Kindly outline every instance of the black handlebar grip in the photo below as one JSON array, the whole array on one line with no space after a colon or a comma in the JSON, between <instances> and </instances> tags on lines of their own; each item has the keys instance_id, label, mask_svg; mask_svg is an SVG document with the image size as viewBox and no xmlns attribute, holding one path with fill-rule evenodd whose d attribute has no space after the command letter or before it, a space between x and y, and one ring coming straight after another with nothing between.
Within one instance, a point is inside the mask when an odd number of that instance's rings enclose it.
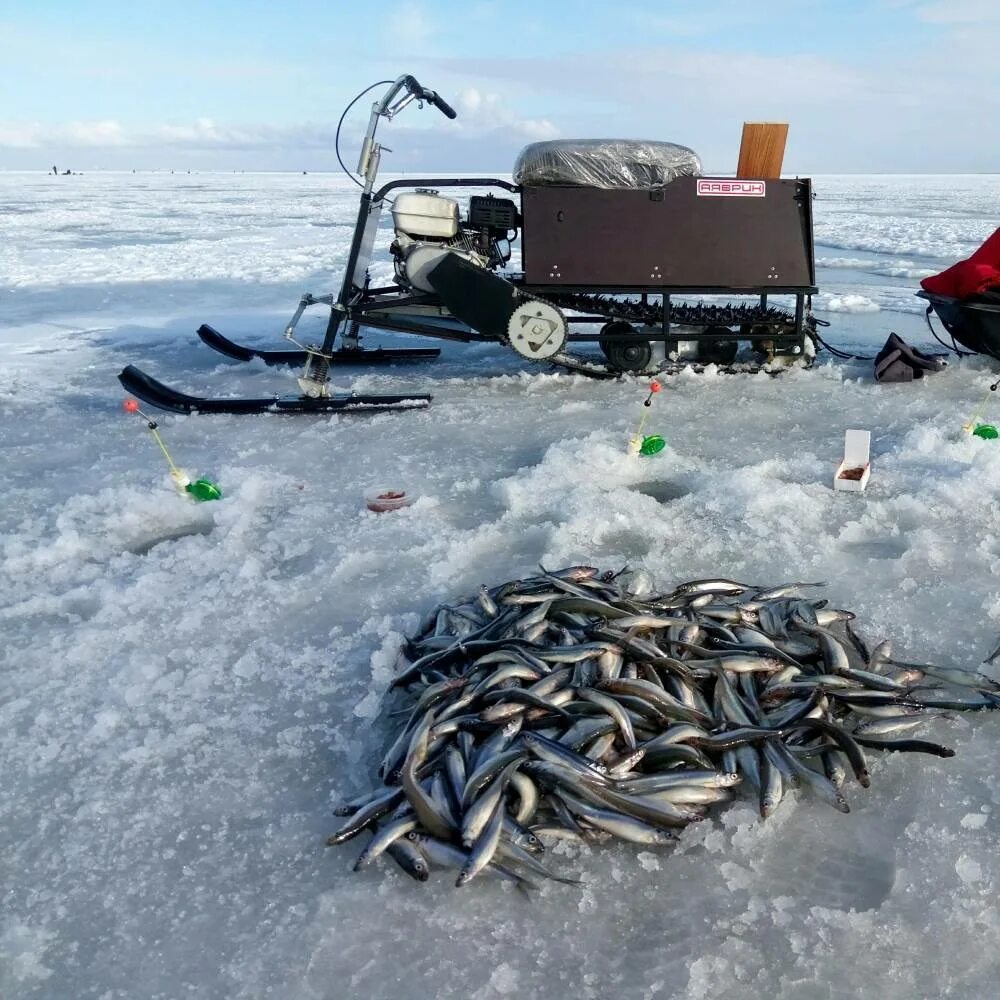
<instances>
[{"instance_id":1,"label":"black handlebar grip","mask_svg":"<svg viewBox=\"0 0 1000 1000\"><path fill-rule=\"evenodd\" d=\"M403 85L418 101L427 101L435 106L450 119L454 119L458 116L455 110L435 92L424 88L412 75L408 75L403 78Z\"/></svg>"},{"instance_id":2,"label":"black handlebar grip","mask_svg":"<svg viewBox=\"0 0 1000 1000\"><path fill-rule=\"evenodd\" d=\"M428 98L448 119L455 119L457 116L457 112L438 94L434 92L429 92Z\"/></svg>"}]
</instances>

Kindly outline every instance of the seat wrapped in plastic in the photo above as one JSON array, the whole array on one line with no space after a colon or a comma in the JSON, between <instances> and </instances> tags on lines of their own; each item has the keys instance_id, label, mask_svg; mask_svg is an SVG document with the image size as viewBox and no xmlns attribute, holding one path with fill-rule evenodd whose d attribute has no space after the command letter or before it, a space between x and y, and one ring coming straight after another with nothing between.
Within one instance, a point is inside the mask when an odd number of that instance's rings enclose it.
<instances>
[{"instance_id":1,"label":"seat wrapped in plastic","mask_svg":"<svg viewBox=\"0 0 1000 1000\"><path fill-rule=\"evenodd\" d=\"M547 186L590 187L608 189L641 189L668 184L679 176L701 176L701 162L696 153L685 146L661 141L590 139L586 140L554 140L532 143L522 149L516 161L513 174L514 182L524 187Z\"/></svg>"}]
</instances>

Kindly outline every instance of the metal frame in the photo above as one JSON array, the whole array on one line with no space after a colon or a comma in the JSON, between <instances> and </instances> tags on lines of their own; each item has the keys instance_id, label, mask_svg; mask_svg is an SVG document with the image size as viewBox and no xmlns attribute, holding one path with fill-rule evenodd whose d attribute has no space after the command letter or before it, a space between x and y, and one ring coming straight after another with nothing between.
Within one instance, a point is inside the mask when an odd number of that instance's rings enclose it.
<instances>
[{"instance_id":1,"label":"metal frame","mask_svg":"<svg viewBox=\"0 0 1000 1000\"><path fill-rule=\"evenodd\" d=\"M402 188L497 188L519 196L520 187L499 178L427 178L394 179L374 192L363 191L342 284L338 295L304 296L284 333L289 341L304 310L312 304L327 304L332 310L321 350L328 354L334 350L338 334L346 348L357 348L359 325L458 342L493 341L450 316L436 294L413 291L399 285L370 288L366 278L359 285L357 274L363 243L375 209L379 211L389 192ZM759 298L762 307L766 307L770 295L791 295L795 296L794 327L789 332L769 334L765 339L784 346L801 342L805 332L804 322L808 298L819 290L814 286L771 286L731 287L708 286L686 287L625 286L599 289L603 295L639 295L645 301L654 296L662 299L660 334L665 344L672 336L673 297L681 296L727 295ZM531 294L594 293L591 286L569 286L525 285L521 276L513 275L505 280ZM568 325L608 323L608 316L567 316ZM577 333L568 332L570 342L584 343L600 341L600 334ZM655 342L648 332L620 335L621 341ZM704 331L685 331L683 339L698 339ZM809 207L810 262L813 258L811 211ZM747 336L736 332L731 339L748 340ZM433 321L426 319L435 309L440 311ZM728 339L713 332L710 340Z\"/></svg>"}]
</instances>

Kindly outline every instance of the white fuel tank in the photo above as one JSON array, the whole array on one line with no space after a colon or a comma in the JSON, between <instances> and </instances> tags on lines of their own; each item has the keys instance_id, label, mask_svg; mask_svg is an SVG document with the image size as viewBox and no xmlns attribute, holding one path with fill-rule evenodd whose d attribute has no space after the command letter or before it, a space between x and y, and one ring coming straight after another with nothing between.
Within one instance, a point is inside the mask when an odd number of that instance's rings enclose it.
<instances>
[{"instance_id":1,"label":"white fuel tank","mask_svg":"<svg viewBox=\"0 0 1000 1000\"><path fill-rule=\"evenodd\" d=\"M412 236L418 236L427 238L450 239L457 235L459 227L459 208L457 202L431 192L405 192L396 196L392 210L393 223L396 231Z\"/></svg>"}]
</instances>

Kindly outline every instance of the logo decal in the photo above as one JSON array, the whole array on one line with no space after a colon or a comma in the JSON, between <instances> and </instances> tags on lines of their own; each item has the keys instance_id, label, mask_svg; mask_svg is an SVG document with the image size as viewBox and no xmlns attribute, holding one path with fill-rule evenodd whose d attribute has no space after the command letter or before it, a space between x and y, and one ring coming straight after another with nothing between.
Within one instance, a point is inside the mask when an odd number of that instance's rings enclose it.
<instances>
[{"instance_id":1,"label":"logo decal","mask_svg":"<svg viewBox=\"0 0 1000 1000\"><path fill-rule=\"evenodd\" d=\"M697 196L766 197L766 186L763 180L716 179L700 178L697 182Z\"/></svg>"}]
</instances>

